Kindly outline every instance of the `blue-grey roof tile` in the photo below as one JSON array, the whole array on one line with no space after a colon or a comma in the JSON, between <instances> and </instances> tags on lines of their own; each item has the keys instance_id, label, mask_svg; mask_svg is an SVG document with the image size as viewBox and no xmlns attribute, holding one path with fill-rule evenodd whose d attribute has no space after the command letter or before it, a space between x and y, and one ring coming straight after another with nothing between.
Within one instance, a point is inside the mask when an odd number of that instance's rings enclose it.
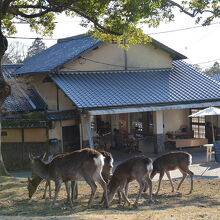
<instances>
[{"instance_id":1,"label":"blue-grey roof tile","mask_svg":"<svg viewBox=\"0 0 220 220\"><path fill-rule=\"evenodd\" d=\"M79 35L58 40L56 44L49 48L32 57L27 59L23 62L23 66L16 71L15 74L21 74L40 73L44 72L49 73L57 70L63 66L66 63L77 58L81 55L98 46L102 41L93 38L89 35L81 34L83 35ZM159 48L169 53L173 60L185 59L186 57L174 50L159 42L154 39L153 38L151 43L157 48Z\"/></svg>"},{"instance_id":2,"label":"blue-grey roof tile","mask_svg":"<svg viewBox=\"0 0 220 220\"><path fill-rule=\"evenodd\" d=\"M111 107L124 106L149 105L173 103L200 102L210 100L220 100L220 88L219 84L204 74L198 71L192 66L182 61L173 61L173 68L167 69L156 69L136 70L100 71L72 72L62 72L50 75L53 80L76 105L80 108L88 108Z\"/></svg>"},{"instance_id":3,"label":"blue-grey roof tile","mask_svg":"<svg viewBox=\"0 0 220 220\"><path fill-rule=\"evenodd\" d=\"M101 41L99 40L95 40L89 35L82 34L84 35L80 35L68 38L58 40L57 44L56 44L34 56L25 60L23 63L23 66L16 71L15 74L40 73L43 72L51 72L59 68L66 63L71 60L79 56L83 53L91 49L92 49L101 43Z\"/></svg>"},{"instance_id":4,"label":"blue-grey roof tile","mask_svg":"<svg viewBox=\"0 0 220 220\"><path fill-rule=\"evenodd\" d=\"M8 112L18 112L27 111L38 110L42 110L46 108L46 104L44 101L35 89L31 88L30 88L25 91L24 90L16 81L13 81L13 75L14 71L22 66L23 65L17 64L14 64L10 65L3 65L2 68L3 73L5 77L9 80L9 84L11 85L11 95L7 97L3 104L3 108Z\"/></svg>"}]
</instances>

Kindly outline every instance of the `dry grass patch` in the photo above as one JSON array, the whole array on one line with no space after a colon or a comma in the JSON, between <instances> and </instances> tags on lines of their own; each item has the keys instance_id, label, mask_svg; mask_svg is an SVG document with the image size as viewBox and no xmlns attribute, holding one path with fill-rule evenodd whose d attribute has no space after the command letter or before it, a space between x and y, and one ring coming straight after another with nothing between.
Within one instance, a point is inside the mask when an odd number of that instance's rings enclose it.
<instances>
[{"instance_id":1,"label":"dry grass patch","mask_svg":"<svg viewBox=\"0 0 220 220\"><path fill-rule=\"evenodd\" d=\"M158 196L153 196L154 203L150 203L149 200L148 193L143 194L140 200L138 208L119 205L116 196L109 209L103 208L99 203L102 193L100 186L94 201L94 205L92 209L87 209L87 204L90 193L90 187L84 182L80 182L79 187L79 197L72 210L69 205L65 203L66 194L63 186L57 202L56 208L52 209L50 207L51 200L47 199L47 200L42 199L43 191L43 184L41 184L37 192L32 199L28 199L27 187L27 183L26 179L9 177L0 177L0 219L72 219L74 216L74 219L124 219L128 220L143 219L165 220L176 219L184 220L199 219L220 219L220 195L219 191L220 187L220 179L202 179L196 178L194 181L194 190L191 195L187 195L190 187L190 180L186 178L179 192L171 193L171 188L168 181L162 181L161 191L160 191ZM134 202L138 188L138 186L136 182L130 184L129 193L129 199ZM175 187L177 187L179 180L174 180ZM157 186L157 182L154 182L154 192Z\"/></svg>"}]
</instances>

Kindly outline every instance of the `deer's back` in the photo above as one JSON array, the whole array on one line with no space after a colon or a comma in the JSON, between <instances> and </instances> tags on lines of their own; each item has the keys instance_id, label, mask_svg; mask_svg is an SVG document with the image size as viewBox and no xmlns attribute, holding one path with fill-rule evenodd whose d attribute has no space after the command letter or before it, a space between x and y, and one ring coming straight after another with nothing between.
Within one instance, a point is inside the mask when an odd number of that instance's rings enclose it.
<instances>
[{"instance_id":1,"label":"deer's back","mask_svg":"<svg viewBox=\"0 0 220 220\"><path fill-rule=\"evenodd\" d=\"M96 151L91 149L86 148L81 150L80 150L69 153L68 154L60 155L54 158L50 165L49 169L51 174L54 176L62 178L64 181L67 180L73 180L81 178L81 175L82 177L85 170L85 169L90 170L88 171L93 172L95 168L94 163L95 163L94 158L99 158L97 157L101 154L100 153Z\"/></svg>"},{"instance_id":2,"label":"deer's back","mask_svg":"<svg viewBox=\"0 0 220 220\"><path fill-rule=\"evenodd\" d=\"M167 153L161 156L154 160L153 165L154 169L158 169L175 170L175 169L180 167L189 166L191 163L192 158L190 154L186 152L182 152L180 151L178 152L173 152Z\"/></svg>"},{"instance_id":3,"label":"deer's back","mask_svg":"<svg viewBox=\"0 0 220 220\"><path fill-rule=\"evenodd\" d=\"M152 160L148 158L144 157L134 157L136 158L132 158L124 162L123 162L117 166L113 175L112 179L116 179L119 181L123 179L127 179L129 181L136 179L137 175L145 175L149 170L149 168L152 169Z\"/></svg>"}]
</instances>

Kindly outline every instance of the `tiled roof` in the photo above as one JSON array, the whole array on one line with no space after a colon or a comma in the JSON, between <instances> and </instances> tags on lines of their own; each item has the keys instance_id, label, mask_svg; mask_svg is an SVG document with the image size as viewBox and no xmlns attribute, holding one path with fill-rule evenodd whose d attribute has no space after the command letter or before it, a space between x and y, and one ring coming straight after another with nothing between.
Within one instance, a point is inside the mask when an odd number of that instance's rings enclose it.
<instances>
[{"instance_id":1,"label":"tiled roof","mask_svg":"<svg viewBox=\"0 0 220 220\"><path fill-rule=\"evenodd\" d=\"M22 63L25 64L14 73L18 74L37 73L46 72L50 72L54 71L59 68L64 64L71 60L72 60L76 58L86 51L87 51L94 48L102 42L99 40L94 40L91 36L82 34L84 35L80 35L68 38L58 40L57 44L56 44L49 48L30 58L27 59Z\"/></svg>"},{"instance_id":2,"label":"tiled roof","mask_svg":"<svg viewBox=\"0 0 220 220\"><path fill-rule=\"evenodd\" d=\"M215 80L220 82L220 73L216 73L218 74L215 74L212 78Z\"/></svg>"},{"instance_id":3,"label":"tiled roof","mask_svg":"<svg viewBox=\"0 0 220 220\"><path fill-rule=\"evenodd\" d=\"M14 71L22 65L18 64L12 65L14 64L10 65L3 65L2 72L3 70L4 77L8 79L11 86L11 96L7 97L3 104L3 109L4 109L9 112L26 111L38 110L42 110L46 108L46 104L36 90L32 88L30 88L25 91L21 87L16 81L13 81L13 76L12 76Z\"/></svg>"},{"instance_id":4,"label":"tiled roof","mask_svg":"<svg viewBox=\"0 0 220 220\"><path fill-rule=\"evenodd\" d=\"M220 88L219 84L204 74L198 71L192 66L182 61L173 61L173 69L157 69L117 71L98 71L76 72L63 72L49 75L55 82L78 108L100 108L107 107L157 105L183 103L201 102L206 101L220 100Z\"/></svg>"},{"instance_id":5,"label":"tiled roof","mask_svg":"<svg viewBox=\"0 0 220 220\"><path fill-rule=\"evenodd\" d=\"M49 73L54 71L62 67L66 63L77 58L81 55L88 51L93 49L103 42L102 41L93 39L90 35L83 34L76 36L62 39L58 40L57 44L56 44L49 48L32 57L27 59L23 62L23 66L16 71L15 74L41 73L44 72ZM161 43L153 39L152 40L152 44L157 48L159 48L165 51L171 55L172 59L176 60L181 59L187 58L183 55Z\"/></svg>"}]
</instances>

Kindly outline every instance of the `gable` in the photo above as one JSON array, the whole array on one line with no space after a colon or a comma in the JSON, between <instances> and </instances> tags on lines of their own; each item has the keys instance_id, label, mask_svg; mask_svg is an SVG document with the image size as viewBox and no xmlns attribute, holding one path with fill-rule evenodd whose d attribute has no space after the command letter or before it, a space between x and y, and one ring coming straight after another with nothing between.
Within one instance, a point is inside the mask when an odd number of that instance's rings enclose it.
<instances>
[{"instance_id":1,"label":"gable","mask_svg":"<svg viewBox=\"0 0 220 220\"><path fill-rule=\"evenodd\" d=\"M25 60L22 67L15 71L15 74L31 74L48 73L55 72L60 69L66 64L72 61L77 61L82 56L84 56L91 51L97 48L97 46L104 44L107 45L98 39L94 39L89 35L82 34L77 36L61 39L56 44L49 48L32 57ZM133 56L132 58L131 54L132 48L130 51L128 50L127 54L129 57L125 62L125 59L127 58L123 57L123 61L118 62L117 60L112 60L119 52L119 54L123 53L125 57L126 55L126 51L119 48L118 49L116 44L115 46L107 47L105 51L102 52L102 56L106 56L102 60L95 63L105 62L105 69L110 69L110 65L114 70L113 66L116 65L118 69L122 68L124 69L125 64L128 60L132 66L131 68L134 68L134 65L139 65L136 67L145 68L153 68L148 65L144 66L142 61L140 58L141 56L144 61L149 60L148 64L152 63L157 64L159 63L164 64L158 57L154 57L156 53L151 53L153 59L146 59L150 57L149 52L146 58L144 52L141 53L137 52L138 56L139 57ZM171 60L185 59L186 57L181 54L162 44L154 40L150 44L154 45L154 50L166 52L163 54L167 54ZM137 62L137 57L141 62L132 63L134 57ZM109 52L110 54L109 61L106 57ZM117 52L113 51L112 53L112 49L116 49L117 47ZM99 49L95 51L98 53ZM155 62L157 60L160 62ZM153 60L154 62L150 62ZM101 69L100 67L97 69Z\"/></svg>"},{"instance_id":2,"label":"gable","mask_svg":"<svg viewBox=\"0 0 220 220\"><path fill-rule=\"evenodd\" d=\"M70 70L88 71L109 70L113 70L136 69L161 68L171 68L172 66L171 64L172 60L171 55L165 51L159 48L155 48L152 44L149 43L145 45L133 45L127 50L120 48L115 44L105 42L105 43L101 44L97 47L83 55L79 58L71 61L65 64L61 71Z\"/></svg>"}]
</instances>

